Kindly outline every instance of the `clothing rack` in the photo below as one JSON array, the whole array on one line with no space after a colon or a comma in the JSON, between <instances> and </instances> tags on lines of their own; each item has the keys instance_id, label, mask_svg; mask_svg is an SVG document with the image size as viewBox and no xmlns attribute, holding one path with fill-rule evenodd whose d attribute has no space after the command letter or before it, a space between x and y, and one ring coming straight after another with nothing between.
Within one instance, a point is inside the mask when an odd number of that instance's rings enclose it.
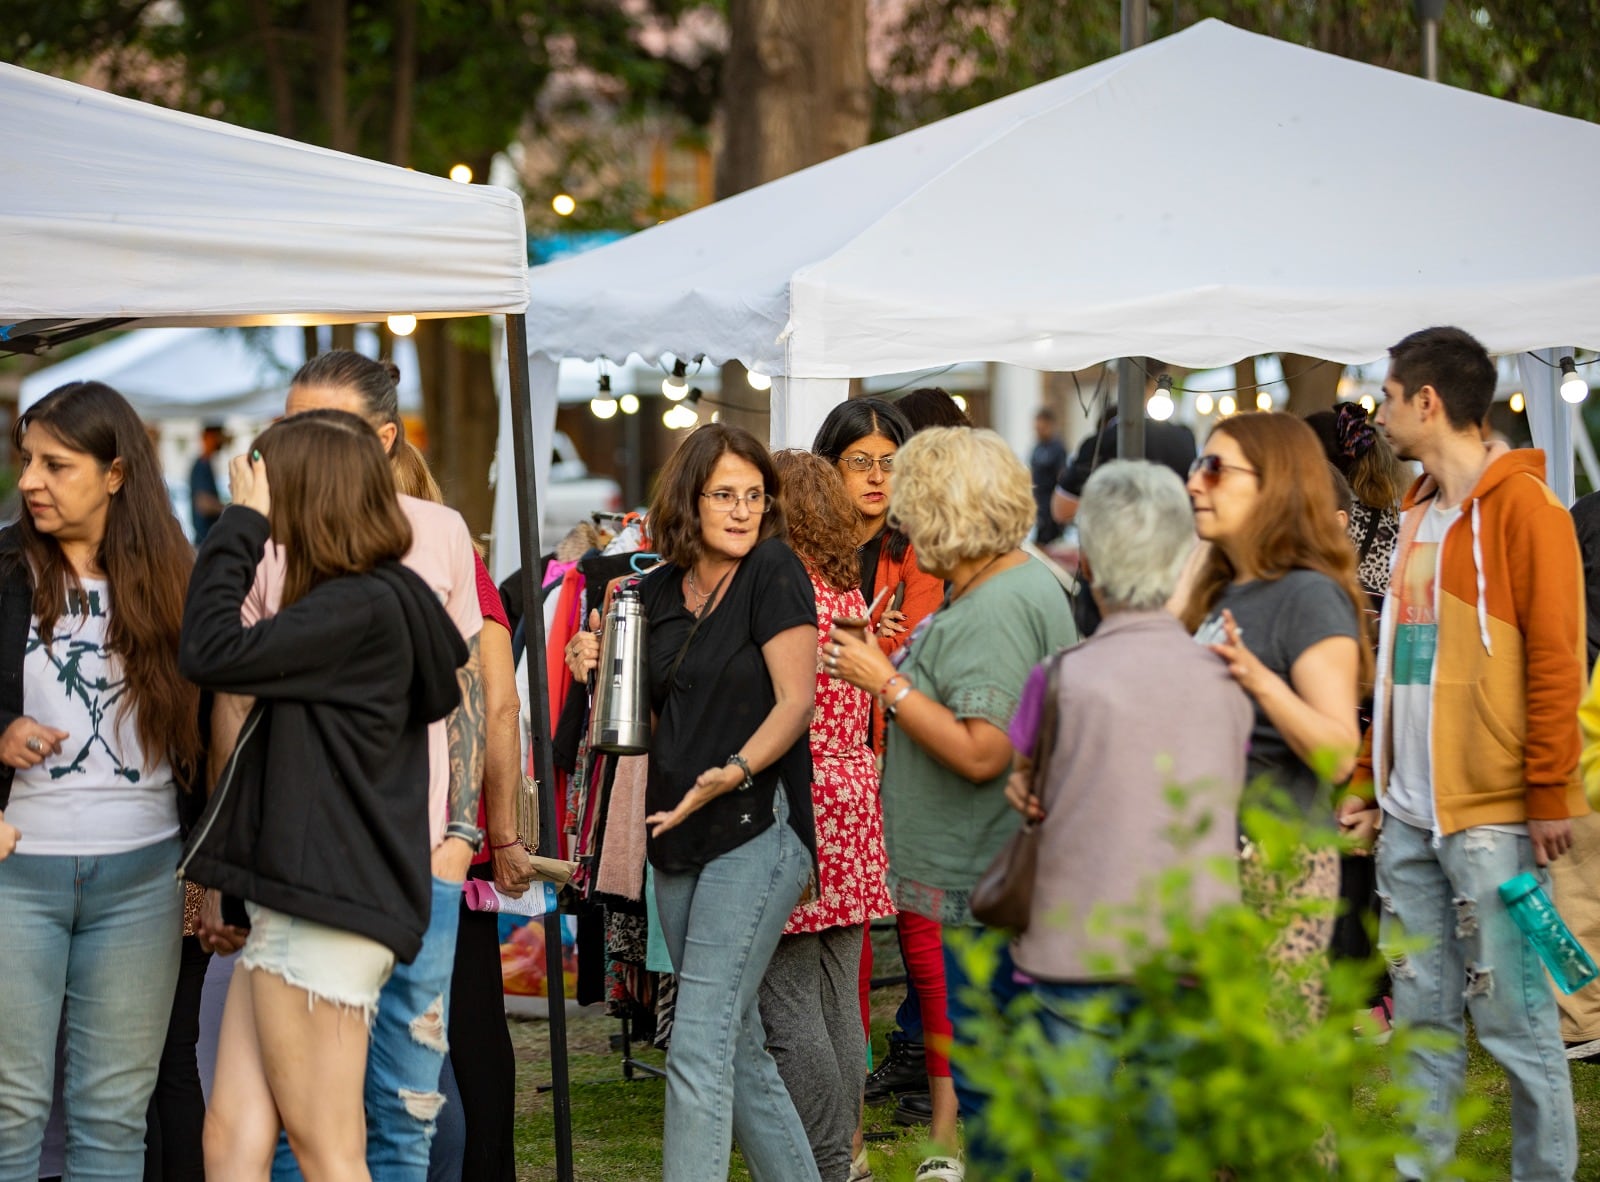
<instances>
[{"instance_id":1,"label":"clothing rack","mask_svg":"<svg viewBox=\"0 0 1600 1182\"><path fill-rule=\"evenodd\" d=\"M632 1082L636 1080L635 1072L641 1072L650 1077L665 1079L665 1071L651 1064L633 1058L631 1036L631 1017L625 1013L620 1018L621 1028L620 1037L622 1057L621 1061L622 1073L625 1080Z\"/></svg>"}]
</instances>

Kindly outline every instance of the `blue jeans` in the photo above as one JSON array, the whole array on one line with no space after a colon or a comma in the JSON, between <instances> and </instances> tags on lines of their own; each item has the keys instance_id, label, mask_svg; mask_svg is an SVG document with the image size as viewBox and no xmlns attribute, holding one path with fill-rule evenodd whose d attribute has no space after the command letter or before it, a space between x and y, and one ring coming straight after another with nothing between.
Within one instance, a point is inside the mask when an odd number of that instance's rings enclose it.
<instances>
[{"instance_id":1,"label":"blue jeans","mask_svg":"<svg viewBox=\"0 0 1600 1182\"><path fill-rule=\"evenodd\" d=\"M446 1025L462 890L461 883L434 878L430 921L415 961L397 965L379 996L378 1010L371 1029L365 1084L368 1165L373 1182L426 1182L435 1121L444 1099L439 1090L441 1068L448 1050ZM275 1182L291 1182L302 1176L285 1137L280 1135L272 1175Z\"/></svg>"},{"instance_id":2,"label":"blue jeans","mask_svg":"<svg viewBox=\"0 0 1600 1182\"><path fill-rule=\"evenodd\" d=\"M784 791L775 793L775 824L694 873L654 873L654 886L662 927L678 977L678 995L667 1065L663 1158L663 1182L714 1182L727 1176L732 1139L736 1134L754 1182L815 1182L819 1177L805 1132L766 1043L758 1006L758 990L778 941L811 870L811 859L788 823Z\"/></svg>"},{"instance_id":3,"label":"blue jeans","mask_svg":"<svg viewBox=\"0 0 1600 1182\"><path fill-rule=\"evenodd\" d=\"M1378 891L1382 905L1380 940L1387 954L1400 934L1428 941L1424 950L1390 958L1395 1024L1441 1029L1454 1039L1449 1050L1417 1049L1407 1058L1406 1075L1426 1094L1426 1121L1416 1132L1424 1150L1424 1160L1398 1159L1395 1166L1403 1176L1422 1177L1454 1156L1457 1134L1453 1112L1464 1082L1467 1057L1463 1009L1470 1010L1478 1040L1505 1070L1510 1084L1513 1139L1512 1176L1517 1182L1568 1182L1578 1162L1572 1093L1552 987L1534 950L1513 923L1499 897L1498 886L1520 873L1537 871L1529 837L1475 827L1443 838L1435 848L1430 833L1386 816L1377 854Z\"/></svg>"},{"instance_id":4,"label":"blue jeans","mask_svg":"<svg viewBox=\"0 0 1600 1182\"><path fill-rule=\"evenodd\" d=\"M81 1180L142 1178L147 1111L168 1026L179 969L183 889L175 874L181 843L174 837L124 854L87 857L14 854L0 862L0 1181L35 1182L53 1090L57 1038L65 1005L66 1176Z\"/></svg>"},{"instance_id":5,"label":"blue jeans","mask_svg":"<svg viewBox=\"0 0 1600 1182\"><path fill-rule=\"evenodd\" d=\"M1002 1169L1004 1154L987 1137L984 1121L988 1095L979 1090L962 1066L962 1055L973 1052L973 1025L984 990L1000 1012L1005 1013L1025 987L1017 983L1009 943L1000 943L998 962L993 976L988 983L974 983L968 976L960 951L969 942L981 939L999 939L998 934L982 926L944 926L943 939L948 1014L952 1027L951 1075L965 1129L966 1156L975 1178L999 1180L1007 1176Z\"/></svg>"}]
</instances>

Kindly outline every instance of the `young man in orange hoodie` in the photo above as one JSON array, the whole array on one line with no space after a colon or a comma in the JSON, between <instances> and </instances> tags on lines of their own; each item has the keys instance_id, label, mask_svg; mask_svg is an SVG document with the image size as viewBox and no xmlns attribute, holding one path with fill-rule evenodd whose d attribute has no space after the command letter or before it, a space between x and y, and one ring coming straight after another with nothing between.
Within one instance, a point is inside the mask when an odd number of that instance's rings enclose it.
<instances>
[{"instance_id":1,"label":"young man in orange hoodie","mask_svg":"<svg viewBox=\"0 0 1600 1182\"><path fill-rule=\"evenodd\" d=\"M1570 1081L1553 991L1541 964L1499 900L1498 886L1522 872L1539 873L1569 849L1572 817L1588 812L1576 773L1580 748L1577 712L1584 688L1583 586L1579 553L1570 517L1543 481L1544 454L1484 446L1480 432L1495 390L1495 368L1481 344L1458 328L1430 328L1395 344L1377 421L1402 459L1419 461L1425 473L1405 498L1399 543L1382 615L1374 716L1368 747L1340 814L1346 830L1362 835L1383 815L1377 857L1382 942L1389 946L1400 933L1428 940L1428 948L1391 960L1396 1023L1433 1027L1454 1036L1455 1048L1415 1051L1407 1065L1411 1081L1426 1092L1431 1119L1416 1130L1425 1156L1395 1163L1402 1178L1428 1177L1455 1154L1454 1110L1466 1064L1463 1000L1480 1041L1506 1072L1511 1085L1514 1179L1570 1181L1578 1160Z\"/></svg>"}]
</instances>

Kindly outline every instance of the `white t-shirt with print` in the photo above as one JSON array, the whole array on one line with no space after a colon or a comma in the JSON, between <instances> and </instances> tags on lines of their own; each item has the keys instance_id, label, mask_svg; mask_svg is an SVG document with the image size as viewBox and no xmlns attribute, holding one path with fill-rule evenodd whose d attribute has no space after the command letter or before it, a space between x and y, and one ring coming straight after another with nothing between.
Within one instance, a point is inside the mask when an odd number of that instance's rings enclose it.
<instances>
[{"instance_id":1,"label":"white t-shirt with print","mask_svg":"<svg viewBox=\"0 0 1600 1182\"><path fill-rule=\"evenodd\" d=\"M70 587L50 645L43 644L36 616L30 623L23 668L24 713L43 725L69 732L59 755L50 755L36 767L16 771L5 820L20 831L16 855L96 856L128 852L176 835L180 831L171 770L164 756L145 767L120 658L105 649L110 606L109 587L104 580L82 579L82 594Z\"/></svg>"}]
</instances>

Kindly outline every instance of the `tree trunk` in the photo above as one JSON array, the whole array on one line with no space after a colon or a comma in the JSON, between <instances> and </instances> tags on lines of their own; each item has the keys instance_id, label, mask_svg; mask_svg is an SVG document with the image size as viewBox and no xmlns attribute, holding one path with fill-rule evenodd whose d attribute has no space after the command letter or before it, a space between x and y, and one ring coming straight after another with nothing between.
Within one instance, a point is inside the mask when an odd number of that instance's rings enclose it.
<instances>
[{"instance_id":1,"label":"tree trunk","mask_svg":"<svg viewBox=\"0 0 1600 1182\"><path fill-rule=\"evenodd\" d=\"M417 17L416 0L395 0L394 82L391 100L389 163L403 167L410 164L413 117L413 96L417 62Z\"/></svg>"},{"instance_id":2,"label":"tree trunk","mask_svg":"<svg viewBox=\"0 0 1600 1182\"><path fill-rule=\"evenodd\" d=\"M1281 353L1280 360L1289 390L1289 398L1286 408L1289 412L1301 417L1318 410L1331 409L1335 403L1339 379L1343 372L1343 366L1300 354Z\"/></svg>"},{"instance_id":3,"label":"tree trunk","mask_svg":"<svg viewBox=\"0 0 1600 1182\"><path fill-rule=\"evenodd\" d=\"M354 148L349 132L346 73L348 26L347 0L319 0L312 10L322 68L318 76L318 94L326 125L328 146L339 151L350 152Z\"/></svg>"},{"instance_id":4,"label":"tree trunk","mask_svg":"<svg viewBox=\"0 0 1600 1182\"><path fill-rule=\"evenodd\" d=\"M289 138L297 138L293 91L283 54L282 31L274 24L269 0L251 0L251 10L262 46L263 62L271 90L277 134Z\"/></svg>"},{"instance_id":5,"label":"tree trunk","mask_svg":"<svg viewBox=\"0 0 1600 1182\"><path fill-rule=\"evenodd\" d=\"M869 135L871 94L866 48L866 0L729 0L730 45L723 77L725 135L716 170L716 196L725 198L866 144ZM764 439L770 430L767 411L723 410L719 419L747 427ZM754 400L738 366L726 367L724 402L751 404Z\"/></svg>"}]
</instances>

